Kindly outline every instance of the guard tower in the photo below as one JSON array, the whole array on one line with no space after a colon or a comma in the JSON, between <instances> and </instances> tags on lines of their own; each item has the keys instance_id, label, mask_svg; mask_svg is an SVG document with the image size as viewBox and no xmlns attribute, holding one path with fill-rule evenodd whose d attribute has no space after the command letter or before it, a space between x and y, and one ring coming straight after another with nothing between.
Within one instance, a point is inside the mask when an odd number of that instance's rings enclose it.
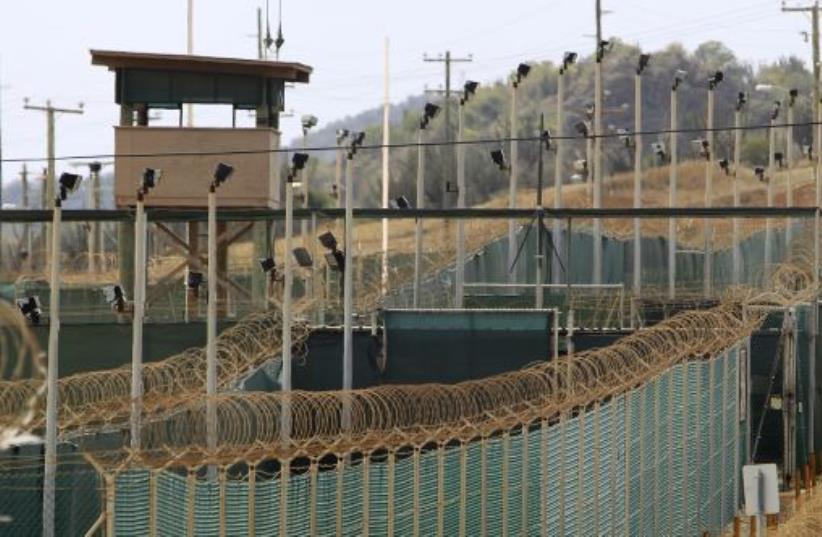
<instances>
[{"instance_id":1,"label":"guard tower","mask_svg":"<svg viewBox=\"0 0 822 537\"><path fill-rule=\"evenodd\" d=\"M144 168L163 169L163 179L146 199L146 206L189 209L207 207L207 195L215 167L220 162L230 163L236 170L231 180L219 190L219 207L266 208L279 206L280 182L277 149L280 143L279 114L284 108L284 90L286 83L308 83L312 68L299 63L184 55L91 50L92 64L105 66L116 73L115 98L120 107L120 122L115 128L115 202L118 207L135 206L137 185ZM186 104L230 105L232 109L232 125L219 128L187 127L183 126L183 109ZM121 226L119 237L120 283L128 290L133 290L133 261L134 233L130 226ZM204 259L199 252L199 230L196 221L188 224L185 256L196 261L189 264L189 270L201 271ZM271 247L271 226L262 221L253 226L255 249L262 257ZM219 310L223 311L228 283L225 279L228 240L218 246L218 274L222 281L218 298ZM150 126L150 109L179 110L178 126ZM236 128L236 115L238 111L256 111L256 125L251 128ZM252 296L264 297L265 281L252 281ZM218 235L225 235L224 223L218 225ZM184 242L172 236L176 244Z\"/></svg>"},{"instance_id":2,"label":"guard tower","mask_svg":"<svg viewBox=\"0 0 822 537\"><path fill-rule=\"evenodd\" d=\"M142 170L147 167L163 169L164 179L146 200L146 206L189 208L205 207L208 189L214 167L219 161L229 161L237 172L220 192L220 206L257 208L278 206L280 190L276 154L270 151L279 147L279 115L284 105L285 82L308 83L312 69L304 64L199 56L91 50L92 64L105 66L116 73L115 97L121 111L119 127L115 127L115 204L120 207L135 205L136 186ZM236 122L225 128L183 127L182 112L185 104L231 105L235 120L237 110L256 110L256 128L235 128ZM150 126L150 109L172 109L181 111L178 127ZM128 155L148 155L162 153L210 153L261 150L257 153L200 156L146 157L133 158Z\"/></svg>"}]
</instances>

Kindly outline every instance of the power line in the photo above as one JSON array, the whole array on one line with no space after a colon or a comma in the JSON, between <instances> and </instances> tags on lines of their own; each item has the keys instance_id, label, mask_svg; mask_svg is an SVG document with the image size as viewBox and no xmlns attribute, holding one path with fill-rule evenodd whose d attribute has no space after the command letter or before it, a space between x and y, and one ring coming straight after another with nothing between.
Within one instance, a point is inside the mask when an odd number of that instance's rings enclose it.
<instances>
[{"instance_id":1,"label":"power line","mask_svg":"<svg viewBox=\"0 0 822 537\"><path fill-rule=\"evenodd\" d=\"M55 156L54 161L104 159L119 158L174 157L187 157L291 153L296 150L292 148L279 148L277 149L260 149L213 151L130 153L120 154L110 153ZM523 137L499 137L457 141L445 141L407 142L384 144L366 144L358 147L359 150L380 149L386 147L390 149L412 148L420 146L431 147L466 145L500 144L513 141L524 142L545 142L544 136L525 136ZM772 128L770 124L717 127L709 129L702 127L675 129L644 130L633 134L645 136L655 136L670 134L699 134L707 132L725 132L763 130ZM49 157L3 158L2 163L21 163L47 161ZM338 151L339 147L335 145L300 148L300 151L311 152ZM822 123L810 121L779 124L779 128L800 127L809 127L822 124ZM625 134L609 132L598 135L590 134L588 138L599 138L603 139L624 138ZM584 136L552 136L550 140L585 140Z\"/></svg>"}]
</instances>

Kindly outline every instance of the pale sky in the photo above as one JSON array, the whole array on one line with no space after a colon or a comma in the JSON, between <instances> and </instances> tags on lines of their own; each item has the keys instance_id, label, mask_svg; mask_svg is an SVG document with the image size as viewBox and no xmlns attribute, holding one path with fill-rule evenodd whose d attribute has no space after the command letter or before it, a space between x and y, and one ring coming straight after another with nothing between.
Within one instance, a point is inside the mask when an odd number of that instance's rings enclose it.
<instances>
[{"instance_id":1,"label":"pale sky","mask_svg":"<svg viewBox=\"0 0 822 537\"><path fill-rule=\"evenodd\" d=\"M296 117L281 120L285 141L299 135L299 114L311 113L319 117L321 125L380 104L383 96L383 37L390 37L391 101L397 103L427 87L435 88L443 83L443 64L422 62L423 54L435 55L449 48L456 57L473 54L474 62L455 65L454 83L470 78L485 82L502 78L520 62L560 58L565 49L587 53L594 48L594 0L449 0L402 2L395 0L283 0L284 45L281 60L302 62L314 67L311 84L287 90L285 108L294 110ZM57 123L57 155L109 154L113 148L113 128L119 115L114 102L114 74L90 64L90 48L156 52L184 53L186 41L186 0L0 0L0 84L2 88L3 158L45 157L45 114L23 110L23 97L30 97L33 105L50 98L55 105L72 107L83 100L86 114L61 116ZM811 29L808 15L781 13L779 0L603 0L603 8L613 12L603 18L603 36L613 35L652 52L676 40L690 49L709 39L721 40L745 60L755 64L794 54L809 61L811 48L800 33ZM265 0L195 0L194 53L207 55L256 58L256 9ZM196 110L196 125L231 125L228 110ZM21 164L4 163L4 182L15 179ZM276 0L271 0L272 33L277 25ZM58 163L58 173L68 169L67 164ZM40 169L44 163L31 163L30 168Z\"/></svg>"}]
</instances>

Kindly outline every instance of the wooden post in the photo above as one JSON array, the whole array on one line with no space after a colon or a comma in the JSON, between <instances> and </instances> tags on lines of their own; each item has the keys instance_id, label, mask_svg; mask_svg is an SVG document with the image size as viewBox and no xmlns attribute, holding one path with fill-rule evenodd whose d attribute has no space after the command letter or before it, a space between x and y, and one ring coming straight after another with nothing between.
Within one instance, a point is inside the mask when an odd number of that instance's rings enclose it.
<instances>
[{"instance_id":1,"label":"wooden post","mask_svg":"<svg viewBox=\"0 0 822 537\"><path fill-rule=\"evenodd\" d=\"M219 499L218 503L219 515L219 523L218 525L219 537L226 537L226 533L226 479L227 479L225 466L219 469L218 480L218 489Z\"/></svg>"},{"instance_id":2,"label":"wooden post","mask_svg":"<svg viewBox=\"0 0 822 537\"><path fill-rule=\"evenodd\" d=\"M105 473L104 480L106 485L105 494L106 502L105 506L106 512L106 536L111 537L115 536L116 519L115 508L116 488L116 478L114 473Z\"/></svg>"},{"instance_id":3,"label":"wooden post","mask_svg":"<svg viewBox=\"0 0 822 537\"><path fill-rule=\"evenodd\" d=\"M290 460L286 460L281 462L280 479L280 502L279 533L281 537L288 537L287 522L288 513L287 509L288 503L288 486L290 478Z\"/></svg>"},{"instance_id":4,"label":"wooden post","mask_svg":"<svg viewBox=\"0 0 822 537\"><path fill-rule=\"evenodd\" d=\"M249 535L256 535L256 464L251 464L248 469L248 527Z\"/></svg>"},{"instance_id":5,"label":"wooden post","mask_svg":"<svg viewBox=\"0 0 822 537\"><path fill-rule=\"evenodd\" d=\"M750 519L749 526L749 536L752 537L757 537L757 517L755 514L754 516L750 516L749 521Z\"/></svg>"},{"instance_id":6,"label":"wooden post","mask_svg":"<svg viewBox=\"0 0 822 537\"><path fill-rule=\"evenodd\" d=\"M735 516L733 522L733 537L740 537L741 535L741 520L739 516Z\"/></svg>"}]
</instances>

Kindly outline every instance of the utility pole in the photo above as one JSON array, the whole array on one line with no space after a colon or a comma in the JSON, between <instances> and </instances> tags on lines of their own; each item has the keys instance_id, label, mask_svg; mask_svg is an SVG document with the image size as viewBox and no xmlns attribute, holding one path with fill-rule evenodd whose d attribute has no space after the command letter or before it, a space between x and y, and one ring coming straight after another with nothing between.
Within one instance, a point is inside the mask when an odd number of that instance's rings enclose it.
<instances>
[{"instance_id":1,"label":"utility pole","mask_svg":"<svg viewBox=\"0 0 822 537\"><path fill-rule=\"evenodd\" d=\"M26 270L30 270L31 266L32 247L31 234L31 228L29 223L24 223L23 226L22 244L25 249L26 255L23 265ZM24 162L20 173L22 194L21 204L23 209L29 209L28 170L26 165ZM18 251L23 249L18 247Z\"/></svg>"},{"instance_id":2,"label":"utility pole","mask_svg":"<svg viewBox=\"0 0 822 537\"><path fill-rule=\"evenodd\" d=\"M602 96L603 92L602 83L602 64L606 50L602 38L601 19L602 15L601 0L596 0L596 46L594 117L594 173L593 196L593 206L596 210L602 207L602 160L601 156L602 134L602 115L603 101ZM602 219L596 218L593 223L593 284L602 284Z\"/></svg>"},{"instance_id":3,"label":"utility pole","mask_svg":"<svg viewBox=\"0 0 822 537\"><path fill-rule=\"evenodd\" d=\"M382 208L387 209L389 205L389 187L390 179L389 175L390 163L390 91L389 56L389 40L387 35L384 39L384 84L382 154L382 190L381 194ZM383 218L381 224L382 238L381 245L382 249L381 262L381 296L386 296L388 285L388 253L389 231L388 218Z\"/></svg>"},{"instance_id":4,"label":"utility pole","mask_svg":"<svg viewBox=\"0 0 822 537\"><path fill-rule=\"evenodd\" d=\"M453 175L455 154L450 149L448 142L453 139L452 132L452 127L450 119L451 113L451 64L456 63L473 62L473 57L472 53L465 57L452 57L450 50L443 55L438 55L436 58L423 55L423 62L437 62L444 63L445 69L445 78L444 101L443 111L444 117L444 138L445 144L443 147L447 156L445 160L446 169L444 175L450 179ZM444 194L441 201L441 208L445 208L445 203L446 197Z\"/></svg>"},{"instance_id":5,"label":"utility pole","mask_svg":"<svg viewBox=\"0 0 822 537\"><path fill-rule=\"evenodd\" d=\"M815 0L812 5L804 6L789 7L783 4L782 11L788 13L806 13L810 12L812 21L812 54L814 83L812 88L813 94L813 117L816 124L813 130L813 136L812 147L813 151L815 192L816 206L822 205L822 191L820 187L820 166L819 149L822 142L822 125L819 124L820 120L820 55L819 0Z\"/></svg>"},{"instance_id":6,"label":"utility pole","mask_svg":"<svg viewBox=\"0 0 822 537\"><path fill-rule=\"evenodd\" d=\"M43 205L42 209L53 209L54 205L55 183L55 120L56 114L84 114L83 103L79 103L77 108L71 108L57 107L53 106L50 100L46 101L45 105L30 105L27 97L24 101L24 109L29 110L42 112L46 113L47 123L47 164L46 175L42 193ZM43 239L46 251L45 260L49 259L48 227L44 225L43 234Z\"/></svg>"}]
</instances>

